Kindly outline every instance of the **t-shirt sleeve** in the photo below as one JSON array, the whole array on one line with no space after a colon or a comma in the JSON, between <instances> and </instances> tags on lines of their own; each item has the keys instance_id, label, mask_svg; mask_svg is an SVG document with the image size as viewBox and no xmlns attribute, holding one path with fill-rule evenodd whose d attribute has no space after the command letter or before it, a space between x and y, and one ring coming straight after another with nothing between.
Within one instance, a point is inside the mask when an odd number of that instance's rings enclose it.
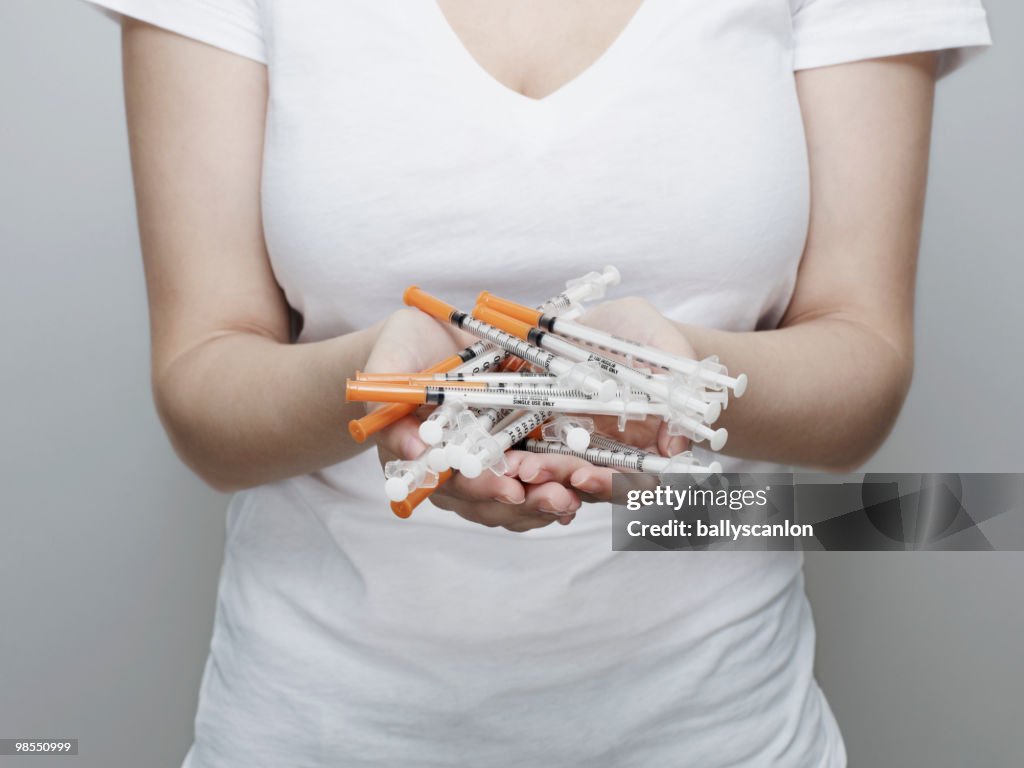
<instances>
[{"instance_id":1,"label":"t-shirt sleeve","mask_svg":"<svg viewBox=\"0 0 1024 768\"><path fill-rule=\"evenodd\" d=\"M794 70L808 69L873 58L929 51L942 51L940 75L947 73L991 43L986 14L980 0L791 0L794 38Z\"/></svg>"},{"instance_id":2,"label":"t-shirt sleeve","mask_svg":"<svg viewBox=\"0 0 1024 768\"><path fill-rule=\"evenodd\" d=\"M128 16L265 64L267 58L258 0L85 0L115 17Z\"/></svg>"}]
</instances>

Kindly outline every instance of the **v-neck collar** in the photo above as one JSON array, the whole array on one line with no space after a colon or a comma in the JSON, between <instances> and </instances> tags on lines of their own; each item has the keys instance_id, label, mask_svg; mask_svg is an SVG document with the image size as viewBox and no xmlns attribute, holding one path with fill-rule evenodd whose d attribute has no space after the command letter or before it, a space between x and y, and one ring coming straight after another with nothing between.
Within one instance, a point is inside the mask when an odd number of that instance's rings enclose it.
<instances>
[{"instance_id":1,"label":"v-neck collar","mask_svg":"<svg viewBox=\"0 0 1024 768\"><path fill-rule=\"evenodd\" d=\"M616 66L628 67L628 53L638 45L650 7L657 0L644 0L608 47L585 69L550 93L540 98L530 97L507 86L486 70L467 48L446 17L437 0L417 0L424 10L425 24L437 42L439 54L447 59L455 70L467 73L469 79L473 80L481 93L490 93L496 98L529 109L538 110L563 103L588 92L610 76Z\"/></svg>"}]
</instances>

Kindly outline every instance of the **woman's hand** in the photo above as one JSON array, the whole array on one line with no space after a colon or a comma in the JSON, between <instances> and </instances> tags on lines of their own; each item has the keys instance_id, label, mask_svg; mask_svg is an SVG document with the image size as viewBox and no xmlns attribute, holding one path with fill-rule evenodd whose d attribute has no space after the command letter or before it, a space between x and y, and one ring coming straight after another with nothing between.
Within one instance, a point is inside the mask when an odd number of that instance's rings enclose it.
<instances>
[{"instance_id":1,"label":"woman's hand","mask_svg":"<svg viewBox=\"0 0 1024 768\"><path fill-rule=\"evenodd\" d=\"M580 319L581 323L666 352L691 358L696 356L693 348L679 327L665 317L650 303L640 298L624 298L595 305ZM589 499L606 500L610 499L615 470L595 466L576 457L527 454L519 463L518 474L521 479L529 478L533 483L556 482L573 487ZM618 433L617 419L606 417L595 419L598 430L628 444L668 456L687 450L690 441L683 437L669 435L663 420L653 417L640 421L629 421L624 432Z\"/></svg>"},{"instance_id":2,"label":"woman's hand","mask_svg":"<svg viewBox=\"0 0 1024 768\"><path fill-rule=\"evenodd\" d=\"M695 352L680 327L662 315L658 309L644 299L631 297L599 304L588 310L580 319L581 323L649 347L686 358L695 358ZM599 430L631 445L668 456L687 450L690 441L683 437L669 435L666 423L658 417L650 417L644 420L627 422L626 428L622 433L618 433L617 420L613 418L598 420ZM635 362L632 367L645 367L643 362ZM621 356L610 355L621 361Z\"/></svg>"},{"instance_id":3,"label":"woman's hand","mask_svg":"<svg viewBox=\"0 0 1024 768\"><path fill-rule=\"evenodd\" d=\"M486 470L479 478L468 479L457 472L431 496L431 502L438 507L452 511L466 519L490 527L502 527L517 533L546 526L557 520L564 524L570 523L581 503L578 493L561 483L543 479L551 476L548 465L558 463L559 456L539 456L513 451L507 454L508 474L500 477ZM432 319L418 310L404 309L392 314L382 327L366 364L367 372L407 373L420 371L457 352L473 341L469 337ZM421 419L414 415L403 419L378 434L377 445L382 465L396 458L411 459L420 455L427 446L419 438L418 430ZM525 458L530 458L532 469L522 472L519 463Z\"/></svg>"}]
</instances>

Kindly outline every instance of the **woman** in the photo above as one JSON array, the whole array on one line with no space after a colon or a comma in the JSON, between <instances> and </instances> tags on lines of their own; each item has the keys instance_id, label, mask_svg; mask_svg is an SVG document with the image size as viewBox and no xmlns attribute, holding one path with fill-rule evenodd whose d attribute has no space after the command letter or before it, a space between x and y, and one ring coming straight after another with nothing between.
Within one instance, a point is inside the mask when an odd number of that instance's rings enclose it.
<instances>
[{"instance_id":1,"label":"woman","mask_svg":"<svg viewBox=\"0 0 1024 768\"><path fill-rule=\"evenodd\" d=\"M348 439L343 424L360 412L343 401L344 380L356 370L415 370L433 364L464 342L414 310L392 312L405 286L415 282L467 309L481 288L534 304L559 290L564 280L611 262L624 271L623 294L643 297L598 305L586 321L680 353L713 354L751 378L751 392L728 409L730 470L789 463L835 470L855 467L881 443L902 403L911 375L914 271L923 205L934 78L954 60L938 51L988 44L985 16L978 0L564 0L352 0L98 0L123 15L127 108L151 311L154 398L180 457L215 488L234 491L212 644L187 766L843 766L846 757L837 726L812 676L814 636L797 553L611 553L606 508L580 504L609 495L610 472L556 457L514 456L508 477L456 478L404 523L388 513L376 453ZM416 421L410 417L377 437L382 456L417 454ZM303 319L297 343L290 343L289 306ZM661 434L663 453L684 447Z\"/></svg>"}]
</instances>

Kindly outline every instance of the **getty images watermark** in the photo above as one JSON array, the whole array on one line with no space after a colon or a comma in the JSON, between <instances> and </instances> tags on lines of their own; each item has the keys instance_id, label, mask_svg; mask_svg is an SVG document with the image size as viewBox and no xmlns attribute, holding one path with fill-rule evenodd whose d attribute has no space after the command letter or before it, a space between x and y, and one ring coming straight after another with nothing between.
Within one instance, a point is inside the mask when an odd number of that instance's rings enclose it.
<instances>
[{"instance_id":1,"label":"getty images watermark","mask_svg":"<svg viewBox=\"0 0 1024 768\"><path fill-rule=\"evenodd\" d=\"M617 474L613 492L613 548L617 550L774 550L867 550L890 551L939 550L1024 550L1024 474L865 474L838 476L778 473L774 474L725 474L696 478L689 475Z\"/></svg>"},{"instance_id":2,"label":"getty images watermark","mask_svg":"<svg viewBox=\"0 0 1024 768\"><path fill-rule=\"evenodd\" d=\"M788 519L776 523L762 522L735 522L730 516L706 519L691 514L688 520L678 516L684 509L688 512L698 509L706 511L723 510L731 514L746 510L752 507L767 510L771 485L757 488L712 488L691 483L681 488L668 485L658 485L652 489L629 489L626 494L626 509L635 512L652 507L671 509L675 516L661 522L650 523L637 519L630 520L625 528L630 537L688 537L726 539L736 542L742 537L814 537L813 525L796 523Z\"/></svg>"}]
</instances>

